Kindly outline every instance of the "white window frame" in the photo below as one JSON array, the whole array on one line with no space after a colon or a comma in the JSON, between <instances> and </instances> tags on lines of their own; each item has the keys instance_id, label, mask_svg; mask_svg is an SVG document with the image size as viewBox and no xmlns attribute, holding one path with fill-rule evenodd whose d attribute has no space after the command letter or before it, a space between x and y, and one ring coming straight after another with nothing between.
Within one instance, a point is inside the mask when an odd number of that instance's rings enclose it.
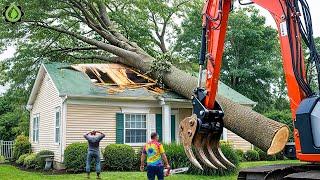
<instances>
[{"instance_id":1,"label":"white window frame","mask_svg":"<svg viewBox=\"0 0 320 180\"><path fill-rule=\"evenodd\" d=\"M132 146L141 146L145 145L146 141L147 143L148 135L148 114L144 113L128 112L127 112L123 114L124 116L124 144L126 144ZM126 140L126 130L129 129L137 129L146 130L146 137L145 142L137 143L127 143ZM126 115L145 115L146 119L146 123L145 128L126 128L125 124L126 122Z\"/></svg>"},{"instance_id":2,"label":"white window frame","mask_svg":"<svg viewBox=\"0 0 320 180\"><path fill-rule=\"evenodd\" d=\"M58 145L62 144L61 143L61 116L62 118L61 113L61 107L59 106L55 108L54 115L54 143ZM57 113L59 113L59 123L57 127L57 124ZM57 139L57 133L56 135L57 129L59 129L59 139Z\"/></svg>"},{"instance_id":3,"label":"white window frame","mask_svg":"<svg viewBox=\"0 0 320 180\"><path fill-rule=\"evenodd\" d=\"M39 131L40 117L40 113L36 113L38 114L34 114L33 117L32 126L33 124L32 129L32 142L35 143L39 143Z\"/></svg>"}]
</instances>

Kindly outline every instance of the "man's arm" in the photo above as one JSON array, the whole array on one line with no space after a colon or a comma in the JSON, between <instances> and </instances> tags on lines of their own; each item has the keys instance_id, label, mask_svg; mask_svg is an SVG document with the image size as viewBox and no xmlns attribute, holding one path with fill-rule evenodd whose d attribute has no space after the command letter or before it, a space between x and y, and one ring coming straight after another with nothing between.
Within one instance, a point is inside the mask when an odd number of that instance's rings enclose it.
<instances>
[{"instance_id":1,"label":"man's arm","mask_svg":"<svg viewBox=\"0 0 320 180\"><path fill-rule=\"evenodd\" d=\"M99 141L100 140L102 140L105 136L105 134L99 131L97 131L95 132L100 133Z\"/></svg>"},{"instance_id":2,"label":"man's arm","mask_svg":"<svg viewBox=\"0 0 320 180\"><path fill-rule=\"evenodd\" d=\"M165 153L162 153L161 156L165 164L165 166L168 170L170 167L167 157Z\"/></svg>"},{"instance_id":3,"label":"man's arm","mask_svg":"<svg viewBox=\"0 0 320 180\"><path fill-rule=\"evenodd\" d=\"M92 131L89 132L85 134L84 133L84 137L87 141L88 139L88 134L92 133L90 132Z\"/></svg>"},{"instance_id":4,"label":"man's arm","mask_svg":"<svg viewBox=\"0 0 320 180\"><path fill-rule=\"evenodd\" d=\"M142 151L141 160L140 171L144 171L144 163L146 156L147 155L143 152Z\"/></svg>"}]
</instances>

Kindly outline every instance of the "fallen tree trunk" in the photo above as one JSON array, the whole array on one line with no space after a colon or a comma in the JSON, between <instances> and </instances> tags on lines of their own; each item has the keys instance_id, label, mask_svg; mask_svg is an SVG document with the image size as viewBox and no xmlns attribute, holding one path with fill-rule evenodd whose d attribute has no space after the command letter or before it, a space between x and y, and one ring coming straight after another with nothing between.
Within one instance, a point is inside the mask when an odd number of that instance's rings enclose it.
<instances>
[{"instance_id":1,"label":"fallen tree trunk","mask_svg":"<svg viewBox=\"0 0 320 180\"><path fill-rule=\"evenodd\" d=\"M240 105L222 96L218 95L217 100L222 107L225 113L224 119L225 127L249 142L270 154L271 155L280 152L284 147L288 139L289 135L289 130L287 126L283 124L270 119L252 110L251 108ZM193 89L196 87L197 82L197 78L173 66L172 65L170 72L165 74L163 79L165 84L177 92L186 97L191 98ZM134 67L144 72L150 72L152 62L150 61L151 57L143 58L143 61L140 56L140 58L127 60L129 59L116 58L112 60L118 62ZM156 76L155 74L152 75Z\"/></svg>"}]
</instances>

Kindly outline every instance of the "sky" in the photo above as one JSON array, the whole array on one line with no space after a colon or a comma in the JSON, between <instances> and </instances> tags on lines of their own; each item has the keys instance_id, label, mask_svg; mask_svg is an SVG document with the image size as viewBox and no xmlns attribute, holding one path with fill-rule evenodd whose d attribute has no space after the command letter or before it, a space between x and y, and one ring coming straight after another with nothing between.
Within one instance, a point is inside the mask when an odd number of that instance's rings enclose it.
<instances>
[{"instance_id":1,"label":"sky","mask_svg":"<svg viewBox=\"0 0 320 180\"><path fill-rule=\"evenodd\" d=\"M320 11L319 9L320 5L320 1L318 0L307 0L308 3L310 8L312 19L314 35L316 37L320 36ZM256 5L255 6L260 10L260 14L266 17L266 24L271 26L275 28L276 26L276 25L272 17L269 12L262 8ZM1 54L0 55L0 61L4 60L4 59L13 57L13 56L16 51L15 47L14 46L10 46ZM2 94L7 88L7 86L0 86L0 94Z\"/></svg>"},{"instance_id":2,"label":"sky","mask_svg":"<svg viewBox=\"0 0 320 180\"><path fill-rule=\"evenodd\" d=\"M307 0L308 4L309 4L310 12L311 12L314 35L315 37L319 37L320 35L320 10L319 12L320 5L320 1L318 0ZM259 6L255 5L260 11L261 15L265 16L266 18L266 24L269 25L270 25L275 28L276 26L276 25L272 17L268 11L264 9Z\"/></svg>"}]
</instances>

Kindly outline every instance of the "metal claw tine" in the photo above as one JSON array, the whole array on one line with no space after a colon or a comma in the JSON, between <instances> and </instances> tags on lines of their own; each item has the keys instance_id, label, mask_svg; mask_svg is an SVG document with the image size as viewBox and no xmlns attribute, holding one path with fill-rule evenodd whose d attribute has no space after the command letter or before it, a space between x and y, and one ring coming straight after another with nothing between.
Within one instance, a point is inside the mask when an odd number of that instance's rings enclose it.
<instances>
[{"instance_id":1,"label":"metal claw tine","mask_svg":"<svg viewBox=\"0 0 320 180\"><path fill-rule=\"evenodd\" d=\"M214 153L216 156L220 161L222 163L235 168L235 167L224 155L221 150L219 142L220 140L220 136L214 136L214 134L211 140L211 146L214 147L218 147L214 149L213 148Z\"/></svg>"},{"instance_id":2,"label":"metal claw tine","mask_svg":"<svg viewBox=\"0 0 320 180\"><path fill-rule=\"evenodd\" d=\"M194 165L200 169L203 170L202 166L200 164L197 160L193 153L192 148L192 142L195 135L197 124L197 117L195 114L190 117L185 118L185 119L180 122L180 130L179 132L184 149L187 156L193 165Z\"/></svg>"},{"instance_id":3,"label":"metal claw tine","mask_svg":"<svg viewBox=\"0 0 320 180\"><path fill-rule=\"evenodd\" d=\"M193 165L194 165L200 169L203 170L202 166L200 164L197 160L193 153L192 148L190 147L184 147L185 152L187 156Z\"/></svg>"},{"instance_id":4,"label":"metal claw tine","mask_svg":"<svg viewBox=\"0 0 320 180\"><path fill-rule=\"evenodd\" d=\"M205 139L203 134L198 133L198 134L195 135L194 140L194 145L196 150L196 154L204 164L214 169L219 169L211 163L207 157L205 153L203 147L204 149L204 141L205 143L204 139Z\"/></svg>"},{"instance_id":5,"label":"metal claw tine","mask_svg":"<svg viewBox=\"0 0 320 180\"><path fill-rule=\"evenodd\" d=\"M219 148L215 146L212 146L211 142L213 137L212 138L213 134L211 133L210 133L206 140L206 148L210 158L211 162L213 162L215 165L220 167L224 169L227 169L219 160L215 155L215 154L212 149L213 148Z\"/></svg>"}]
</instances>

